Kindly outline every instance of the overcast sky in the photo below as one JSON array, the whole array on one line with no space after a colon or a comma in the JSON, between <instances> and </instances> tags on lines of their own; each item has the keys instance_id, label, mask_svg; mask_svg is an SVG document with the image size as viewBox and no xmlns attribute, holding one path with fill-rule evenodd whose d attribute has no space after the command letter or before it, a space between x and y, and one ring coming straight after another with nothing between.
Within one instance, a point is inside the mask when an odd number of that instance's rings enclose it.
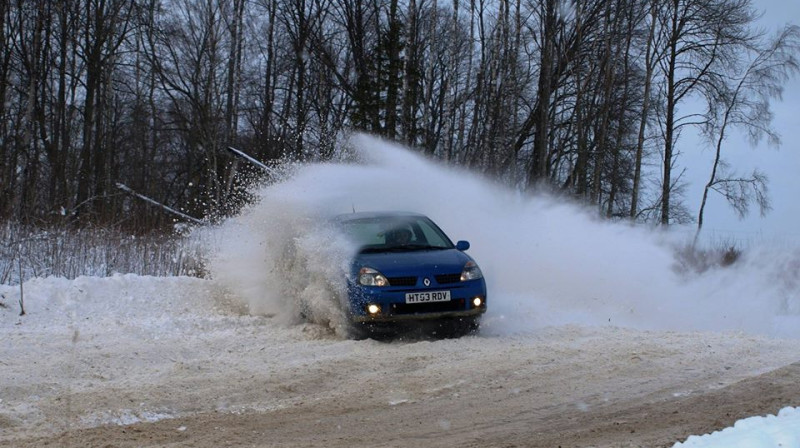
<instances>
[{"instance_id":1,"label":"overcast sky","mask_svg":"<svg viewBox=\"0 0 800 448\"><path fill-rule=\"evenodd\" d=\"M800 241L800 78L794 78L786 84L782 101L775 101L771 104L774 115L773 126L782 136L782 145L777 150L763 142L755 148L751 147L743 133L736 132L726 141L722 156L740 173L750 173L756 167L769 176L769 186L773 209L766 217L761 218L756 207L752 209L748 218L740 220L719 194L712 193L707 204L704 222L704 233L713 240L738 241L743 243ZM706 144L686 134L678 143L683 153L678 163L687 168L685 176L692 183L686 193L686 202L695 218L699 207L704 183L708 180L713 159L713 150ZM759 24L771 35L788 23L800 25L800 0L753 0L753 5L765 13ZM702 151L698 156L693 144L702 145Z\"/></svg>"}]
</instances>

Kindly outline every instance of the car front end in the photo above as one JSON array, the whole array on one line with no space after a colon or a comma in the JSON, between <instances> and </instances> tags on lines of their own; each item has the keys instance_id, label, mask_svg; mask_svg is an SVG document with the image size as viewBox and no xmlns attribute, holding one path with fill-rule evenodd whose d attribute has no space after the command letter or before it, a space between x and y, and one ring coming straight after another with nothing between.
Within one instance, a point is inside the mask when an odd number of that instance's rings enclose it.
<instances>
[{"instance_id":1,"label":"car front end","mask_svg":"<svg viewBox=\"0 0 800 448\"><path fill-rule=\"evenodd\" d=\"M352 262L347 282L347 311L354 328L374 329L391 328L394 324L411 326L428 322L444 322L458 324L470 331L477 328L480 316L487 310L487 287L481 271L476 262L464 252L470 247L466 240L454 244L435 223L423 215L399 212L345 214L337 218L338 226L358 248Z\"/></svg>"},{"instance_id":2,"label":"car front end","mask_svg":"<svg viewBox=\"0 0 800 448\"><path fill-rule=\"evenodd\" d=\"M486 285L479 268L475 262L462 254L463 258L449 253L450 257L459 259L463 263L430 265L413 261L393 263L381 270L371 267L383 264L371 262L368 257L359 257L348 285L351 319L355 322L382 322L452 318L472 318L477 317L486 312ZM415 259L425 258L424 254L413 254ZM448 255L435 252L437 258Z\"/></svg>"}]
</instances>

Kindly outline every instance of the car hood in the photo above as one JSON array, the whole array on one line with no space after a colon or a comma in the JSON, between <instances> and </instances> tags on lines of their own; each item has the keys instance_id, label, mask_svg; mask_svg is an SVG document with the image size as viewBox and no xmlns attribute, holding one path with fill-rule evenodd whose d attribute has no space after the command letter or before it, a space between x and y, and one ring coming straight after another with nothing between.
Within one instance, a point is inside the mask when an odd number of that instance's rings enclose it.
<instances>
[{"instance_id":1,"label":"car hood","mask_svg":"<svg viewBox=\"0 0 800 448\"><path fill-rule=\"evenodd\" d=\"M353 270L355 274L362 267L366 266L377 270L387 277L392 277L427 273L432 274L440 274L461 273L465 264L472 259L466 254L456 249L447 249L443 250L436 250L401 252L367 253L358 254L355 258L353 264Z\"/></svg>"}]
</instances>

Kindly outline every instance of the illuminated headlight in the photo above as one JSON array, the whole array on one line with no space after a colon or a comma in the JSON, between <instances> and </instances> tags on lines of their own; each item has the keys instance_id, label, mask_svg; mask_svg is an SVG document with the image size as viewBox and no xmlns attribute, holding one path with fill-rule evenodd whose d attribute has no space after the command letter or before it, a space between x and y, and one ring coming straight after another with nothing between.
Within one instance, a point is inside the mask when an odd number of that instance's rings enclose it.
<instances>
[{"instance_id":1,"label":"illuminated headlight","mask_svg":"<svg viewBox=\"0 0 800 448\"><path fill-rule=\"evenodd\" d=\"M376 315L380 313L381 312L381 308L379 305L375 304L368 304L366 307L366 311L371 315Z\"/></svg>"},{"instance_id":2,"label":"illuminated headlight","mask_svg":"<svg viewBox=\"0 0 800 448\"><path fill-rule=\"evenodd\" d=\"M473 280L482 278L483 276L481 271L477 264L473 261L468 261L465 266L461 274L460 280L463 281Z\"/></svg>"},{"instance_id":3,"label":"illuminated headlight","mask_svg":"<svg viewBox=\"0 0 800 448\"><path fill-rule=\"evenodd\" d=\"M376 270L368 267L363 267L359 272L358 281L360 285L367 286L376 286L381 287L390 285L386 277Z\"/></svg>"},{"instance_id":4,"label":"illuminated headlight","mask_svg":"<svg viewBox=\"0 0 800 448\"><path fill-rule=\"evenodd\" d=\"M475 297L472 299L472 303L475 308L478 308L482 306L483 304L484 303L482 298L480 297Z\"/></svg>"}]
</instances>

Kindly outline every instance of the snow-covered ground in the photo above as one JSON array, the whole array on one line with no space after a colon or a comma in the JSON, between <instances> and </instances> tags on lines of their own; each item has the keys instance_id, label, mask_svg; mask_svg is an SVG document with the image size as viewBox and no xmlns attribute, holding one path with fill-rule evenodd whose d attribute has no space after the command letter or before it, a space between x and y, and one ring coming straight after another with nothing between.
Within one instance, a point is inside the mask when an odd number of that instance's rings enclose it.
<instances>
[{"instance_id":1,"label":"snow-covered ground","mask_svg":"<svg viewBox=\"0 0 800 448\"><path fill-rule=\"evenodd\" d=\"M705 417L687 406L698 397L713 396L800 361L800 252L795 248L753 248L735 265L698 274L680 273L666 235L600 220L576 206L543 196L523 197L464 172L440 166L377 141L360 136L356 141L360 163L298 166L284 181L260 190L261 204L216 228L197 230L209 247L209 279L116 275L111 277L39 278L24 283L25 316L18 316L19 285L0 285L0 446L39 446L45 438L67 431L85 445L120 436L100 426L150 424L148 434L175 420L161 444L169 444L175 432L195 446L211 446L230 421L218 419L266 415L277 424L268 435L276 446L404 445L403 440L421 439L430 446L513 444L533 446L532 440L565 442L566 446L623 446L620 437L629 437L624 446L651 446L667 442L696 447L798 447L797 393L774 399L774 407L751 415L780 414L771 418L746 420L719 434L688 438L697 432L663 432L667 421L659 412L686 403L689 420ZM416 210L430 215L453 239L468 239L489 283L489 309L479 334L458 339L411 338L387 342L346 340L336 294L349 250L317 226L326 216L351 210L390 209ZM613 417L641 405L647 408L630 432L603 429L610 419L619 429L631 424L631 417ZM403 421L378 440L370 425L386 425ZM297 309L301 304L311 309L312 322L298 322ZM588 419L596 425L592 434L576 434ZM687 427L722 430L714 417L708 425ZM261 420L250 427L254 433L270 425Z\"/></svg>"},{"instance_id":2,"label":"snow-covered ground","mask_svg":"<svg viewBox=\"0 0 800 448\"><path fill-rule=\"evenodd\" d=\"M278 316L250 315L239 301L213 281L189 278L164 278L121 275L108 278L37 279L24 284L27 316L17 316L18 287L0 286L6 308L0 309L0 324L3 330L0 357L3 386L0 390L0 441L17 447L16 439L107 425L120 425L176 419L198 414L282 413L305 405L324 415L336 415L364 402L395 420L404 409L444 407L447 411L433 423L437 437L447 440L475 424L457 416L456 407L497 406L496 416L507 410L511 415L545 405L585 415L617 402L680 399L704 394L800 360L797 341L734 333L655 331L568 325L516 331L504 330L497 315L491 316L481 334L454 340L417 339L389 342L344 340L323 325L285 324ZM681 446L730 447L731 439L748 441L740 447L797 447L788 442L800 438L797 414L785 409L780 417L758 424L738 424L734 431L701 439L690 438ZM676 434L675 443L691 434ZM487 395L502 400L493 405ZM194 446L214 446L200 441Z\"/></svg>"},{"instance_id":3,"label":"snow-covered ground","mask_svg":"<svg viewBox=\"0 0 800 448\"><path fill-rule=\"evenodd\" d=\"M794 448L800 447L800 408L785 407L776 414L763 417L751 417L737 421L733 427L726 428L712 434L700 436L691 436L684 443L675 443L675 448L709 448L713 447L738 448L769 447Z\"/></svg>"}]
</instances>

